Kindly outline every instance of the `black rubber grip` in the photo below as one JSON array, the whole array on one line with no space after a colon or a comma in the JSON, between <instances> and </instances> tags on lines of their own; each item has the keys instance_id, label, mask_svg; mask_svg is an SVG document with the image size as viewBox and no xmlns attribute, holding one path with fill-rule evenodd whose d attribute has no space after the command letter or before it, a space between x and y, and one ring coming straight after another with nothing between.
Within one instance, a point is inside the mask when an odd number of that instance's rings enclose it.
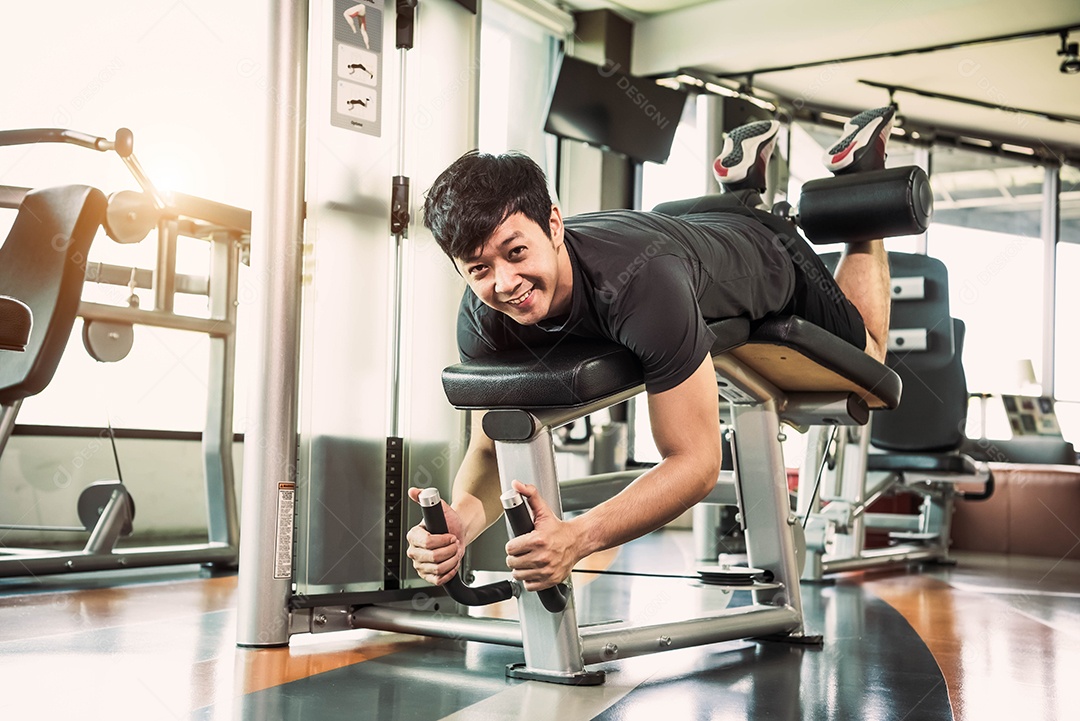
<instances>
[{"instance_id":1,"label":"black rubber grip","mask_svg":"<svg viewBox=\"0 0 1080 721\"><path fill-rule=\"evenodd\" d=\"M520 536L534 531L534 525L528 509L525 503L521 503L515 506L503 509L515 536ZM552 613L561 613L565 608L568 600L569 590L565 584L561 583L555 586L537 592L542 604L546 610Z\"/></svg>"},{"instance_id":2,"label":"black rubber grip","mask_svg":"<svg viewBox=\"0 0 1080 721\"><path fill-rule=\"evenodd\" d=\"M469 606L482 606L506 600L513 597L513 585L508 581L502 581L478 587L470 587L461 579L460 572L449 580L445 585L447 592L454 601ZM444 534L448 533L445 517L441 502L431 506L421 506L425 526L431 534Z\"/></svg>"}]
</instances>

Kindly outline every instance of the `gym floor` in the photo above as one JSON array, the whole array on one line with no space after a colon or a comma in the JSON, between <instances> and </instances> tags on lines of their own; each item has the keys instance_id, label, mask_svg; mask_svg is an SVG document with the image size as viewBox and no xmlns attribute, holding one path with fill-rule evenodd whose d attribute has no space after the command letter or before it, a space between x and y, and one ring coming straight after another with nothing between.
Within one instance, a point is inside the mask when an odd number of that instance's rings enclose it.
<instances>
[{"instance_id":1,"label":"gym floor","mask_svg":"<svg viewBox=\"0 0 1080 721\"><path fill-rule=\"evenodd\" d=\"M897 719L1073 719L1080 704L1080 562L1012 557L959 555L957 565L847 575L828 585L803 585L808 631L824 634L823 649L768 643L732 642L606 663L607 683L593 688L573 688L504 679L504 665L522 660L521 649L366 631L294 637L288 648L253 650L235 648L236 576L207 577L190 567L26 579L0 579L0 709L7 718L154 719L560 719ZM577 608L582 624L614 618L675 617L723 591L701 588L688 579L575 574ZM692 574L687 531L664 531L582 563L591 568L678 575L678 566ZM513 607L492 609L493 614L512 614ZM748 602L735 591L730 605Z\"/></svg>"}]
</instances>

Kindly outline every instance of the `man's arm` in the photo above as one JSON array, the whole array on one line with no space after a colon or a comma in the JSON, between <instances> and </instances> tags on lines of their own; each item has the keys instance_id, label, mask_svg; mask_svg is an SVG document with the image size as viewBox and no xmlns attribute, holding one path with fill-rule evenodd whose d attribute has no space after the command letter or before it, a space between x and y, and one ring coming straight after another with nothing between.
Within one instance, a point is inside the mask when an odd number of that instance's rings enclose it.
<instances>
[{"instance_id":1,"label":"man's arm","mask_svg":"<svg viewBox=\"0 0 1080 721\"><path fill-rule=\"evenodd\" d=\"M653 436L663 461L636 480L622 492L585 513L567 522L557 521L532 486L514 485L528 498L535 517L536 531L510 541L507 546L508 562L515 578L524 581L529 591L546 588L564 580L576 562L589 554L622 544L659 528L704 498L715 485L721 466L721 444L717 387L711 358L707 357L690 377L674 388L648 397Z\"/></svg>"},{"instance_id":2,"label":"man's arm","mask_svg":"<svg viewBox=\"0 0 1080 721\"><path fill-rule=\"evenodd\" d=\"M464 540L466 546L503 515L500 499L501 491L494 442L483 432L482 419L486 411L472 411L470 443L454 481L452 496L452 506L463 520L465 535Z\"/></svg>"},{"instance_id":3,"label":"man's arm","mask_svg":"<svg viewBox=\"0 0 1080 721\"><path fill-rule=\"evenodd\" d=\"M465 547L502 515L499 478L493 441L484 434L481 422L484 411L474 411L472 415L472 437L454 481L451 506L444 508L449 534L431 535L421 524L410 529L406 537L409 543L408 556L421 577L436 585L444 583L455 575L460 564ZM421 488L411 488L409 492L413 501L417 503Z\"/></svg>"}]
</instances>

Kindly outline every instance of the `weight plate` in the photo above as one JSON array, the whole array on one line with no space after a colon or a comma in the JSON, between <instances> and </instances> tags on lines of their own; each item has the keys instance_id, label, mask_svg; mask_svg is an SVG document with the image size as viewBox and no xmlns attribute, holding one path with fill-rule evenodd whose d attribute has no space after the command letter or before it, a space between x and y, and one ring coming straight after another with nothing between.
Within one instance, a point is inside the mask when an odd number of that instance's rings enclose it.
<instances>
[{"instance_id":1,"label":"weight plate","mask_svg":"<svg viewBox=\"0 0 1080 721\"><path fill-rule=\"evenodd\" d=\"M698 568L698 573L703 583L715 585L752 585L755 581L764 577L767 572L763 569L722 565Z\"/></svg>"},{"instance_id":2,"label":"weight plate","mask_svg":"<svg viewBox=\"0 0 1080 721\"><path fill-rule=\"evenodd\" d=\"M128 502L128 516L121 530L121 536L129 536L132 531L132 523L135 513L134 501L123 485L118 481L100 481L91 484L84 488L79 497L77 504L78 516L85 529L89 532L94 528L115 490L120 490Z\"/></svg>"},{"instance_id":3,"label":"weight plate","mask_svg":"<svg viewBox=\"0 0 1080 721\"><path fill-rule=\"evenodd\" d=\"M115 362L126 358L132 348L134 339L133 325L113 322L84 320L82 334L84 346L90 356L100 362Z\"/></svg>"},{"instance_id":4,"label":"weight plate","mask_svg":"<svg viewBox=\"0 0 1080 721\"><path fill-rule=\"evenodd\" d=\"M138 191L122 190L111 194L108 199L103 226L108 236L116 242L125 244L141 242L157 224L159 213L150 198Z\"/></svg>"}]
</instances>

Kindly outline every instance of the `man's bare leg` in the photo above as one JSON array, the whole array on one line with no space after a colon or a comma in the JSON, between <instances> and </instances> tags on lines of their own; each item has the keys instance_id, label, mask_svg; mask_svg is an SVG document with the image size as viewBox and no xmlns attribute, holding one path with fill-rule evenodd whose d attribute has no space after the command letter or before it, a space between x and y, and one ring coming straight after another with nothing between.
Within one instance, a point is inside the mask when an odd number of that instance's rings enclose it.
<instances>
[{"instance_id":1,"label":"man's bare leg","mask_svg":"<svg viewBox=\"0 0 1080 721\"><path fill-rule=\"evenodd\" d=\"M882 363L886 355L891 306L890 274L887 256L882 239L864 242L847 244L835 272L835 279L840 288L861 314L866 331L866 353Z\"/></svg>"}]
</instances>

